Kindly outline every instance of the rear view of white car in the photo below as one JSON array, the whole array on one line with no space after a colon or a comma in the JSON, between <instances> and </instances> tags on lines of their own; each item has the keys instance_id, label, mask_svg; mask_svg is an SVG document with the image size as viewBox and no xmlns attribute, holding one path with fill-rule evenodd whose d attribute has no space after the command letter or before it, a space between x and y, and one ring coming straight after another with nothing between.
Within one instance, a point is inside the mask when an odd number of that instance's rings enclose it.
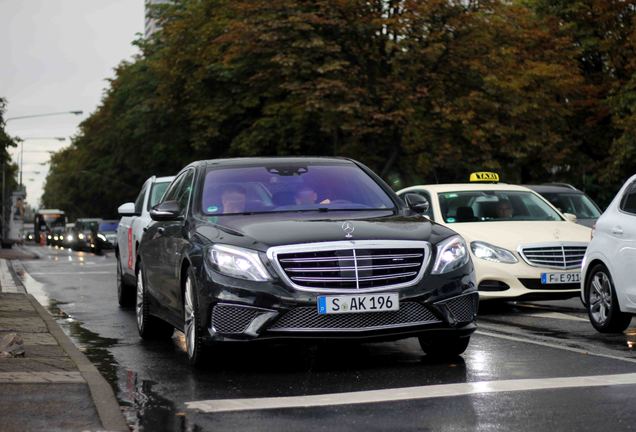
<instances>
[{"instance_id":1,"label":"rear view of white car","mask_svg":"<svg viewBox=\"0 0 636 432\"><path fill-rule=\"evenodd\" d=\"M636 277L634 277L634 266L636 262L636 174L626 182L607 209L601 216L598 221L584 259L582 271L582 298L586 306L591 323L600 333L620 333L629 326L633 314L636 314Z\"/></svg>"},{"instance_id":2,"label":"rear view of white car","mask_svg":"<svg viewBox=\"0 0 636 432\"><path fill-rule=\"evenodd\" d=\"M118 213L122 216L117 229L117 244L116 248L117 268L117 290L119 305L124 306L129 306L134 304L136 288L136 261L139 242L143 234L143 230L151 221L149 211L162 197L166 189L174 177L157 177L153 176L146 180L135 202L123 203L118 209Z\"/></svg>"}]
</instances>

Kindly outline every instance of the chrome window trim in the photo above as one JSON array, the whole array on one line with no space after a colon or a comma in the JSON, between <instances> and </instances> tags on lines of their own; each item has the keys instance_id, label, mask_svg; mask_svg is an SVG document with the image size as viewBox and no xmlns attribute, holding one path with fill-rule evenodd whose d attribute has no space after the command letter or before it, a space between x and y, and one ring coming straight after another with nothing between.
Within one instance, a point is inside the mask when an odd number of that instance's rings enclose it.
<instances>
[{"instance_id":1,"label":"chrome window trim","mask_svg":"<svg viewBox=\"0 0 636 432\"><path fill-rule=\"evenodd\" d=\"M335 294L347 294L380 292L390 290L395 290L416 285L421 281L430 263L432 256L432 247L430 243L426 241L392 240L344 240L338 241L309 243L271 247L267 250L266 254L277 274L287 285L299 291L316 293ZM278 254L310 252L314 251L319 252L333 250L345 250L352 249L386 249L391 248L396 249L405 248L403 249L416 248L425 250L421 268L415 278L409 282L398 284L386 285L381 287L348 289L314 288L303 287L293 282L287 275L278 261Z\"/></svg>"},{"instance_id":2,"label":"chrome window trim","mask_svg":"<svg viewBox=\"0 0 636 432\"><path fill-rule=\"evenodd\" d=\"M526 248L561 247L562 249L563 257L565 254L563 248L566 247L583 247L587 249L589 242L545 242L543 243L538 243L522 244L518 246L516 251L525 263L533 267L563 270L563 271L579 269L581 268L581 266L573 267L567 267L567 265L554 266L548 265L539 265L531 262L525 255L523 251Z\"/></svg>"}]
</instances>

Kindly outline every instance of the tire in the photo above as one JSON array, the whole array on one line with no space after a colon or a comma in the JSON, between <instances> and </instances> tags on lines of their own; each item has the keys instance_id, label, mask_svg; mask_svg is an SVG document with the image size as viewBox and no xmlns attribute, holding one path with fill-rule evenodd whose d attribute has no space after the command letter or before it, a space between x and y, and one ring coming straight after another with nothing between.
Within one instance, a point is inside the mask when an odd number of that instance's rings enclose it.
<instances>
[{"instance_id":1,"label":"tire","mask_svg":"<svg viewBox=\"0 0 636 432\"><path fill-rule=\"evenodd\" d=\"M586 281L585 291L586 295L586 307L590 321L593 327L601 333L622 333L629 325L632 318L631 314L621 312L619 303L611 276L606 266L602 264L598 264L592 268Z\"/></svg>"},{"instance_id":2,"label":"tire","mask_svg":"<svg viewBox=\"0 0 636 432\"><path fill-rule=\"evenodd\" d=\"M144 339L166 339L172 336L174 328L165 322L149 314L148 292L147 294L145 279L141 265L140 264L137 274L136 305L136 311L137 325L140 336Z\"/></svg>"},{"instance_id":3,"label":"tire","mask_svg":"<svg viewBox=\"0 0 636 432\"><path fill-rule=\"evenodd\" d=\"M431 339L421 335L418 339L421 347L428 357L435 359L453 359L464 353L468 346L469 345L470 337L452 337Z\"/></svg>"},{"instance_id":4,"label":"tire","mask_svg":"<svg viewBox=\"0 0 636 432\"><path fill-rule=\"evenodd\" d=\"M117 289L118 302L121 307L127 307L135 305L135 287L125 283L123 279L121 267L121 263L118 255L116 259L117 271L117 277L116 281Z\"/></svg>"},{"instance_id":5,"label":"tire","mask_svg":"<svg viewBox=\"0 0 636 432\"><path fill-rule=\"evenodd\" d=\"M198 295L196 287L196 279L193 270L189 267L184 286L184 326L183 326L185 337L186 352L189 364L196 367L202 366L205 362L207 355L207 347L203 336L205 331L205 327L202 322L199 311Z\"/></svg>"}]
</instances>

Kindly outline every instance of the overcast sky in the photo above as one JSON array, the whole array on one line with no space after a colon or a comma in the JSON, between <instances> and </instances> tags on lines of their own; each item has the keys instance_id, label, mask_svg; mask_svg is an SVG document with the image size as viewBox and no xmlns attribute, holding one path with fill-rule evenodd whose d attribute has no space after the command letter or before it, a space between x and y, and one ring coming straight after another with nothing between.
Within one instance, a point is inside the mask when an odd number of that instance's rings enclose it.
<instances>
[{"instance_id":1,"label":"overcast sky","mask_svg":"<svg viewBox=\"0 0 636 432\"><path fill-rule=\"evenodd\" d=\"M8 121L5 128L10 135L24 138L43 137L63 137L67 140L78 132L77 125L98 107L107 84L106 79L113 77L113 68L123 60L130 59L138 50L131 44L144 29L144 0L0 0L0 96L9 100L5 118L46 113L82 110L82 116L67 115ZM24 183L27 187L27 201L37 207L48 167L40 165L51 156L47 151L58 149L65 144L56 140L28 140L24 140Z\"/></svg>"}]
</instances>

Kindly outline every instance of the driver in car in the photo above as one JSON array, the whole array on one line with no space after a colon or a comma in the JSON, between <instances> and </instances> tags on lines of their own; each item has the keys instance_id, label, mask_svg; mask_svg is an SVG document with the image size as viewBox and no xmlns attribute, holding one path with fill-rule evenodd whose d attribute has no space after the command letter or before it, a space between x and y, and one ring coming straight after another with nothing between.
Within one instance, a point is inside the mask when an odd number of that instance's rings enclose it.
<instances>
[{"instance_id":1,"label":"driver in car","mask_svg":"<svg viewBox=\"0 0 636 432\"><path fill-rule=\"evenodd\" d=\"M295 194L295 201L297 205L312 205L317 203L318 196L314 189L308 185L304 185L297 190ZM332 202L327 198L319 202L322 204L329 204Z\"/></svg>"},{"instance_id":2,"label":"driver in car","mask_svg":"<svg viewBox=\"0 0 636 432\"><path fill-rule=\"evenodd\" d=\"M223 211L224 214L235 213L241 213L245 212L247 191L241 186L237 185L228 185L223 191L221 195L221 199Z\"/></svg>"}]
</instances>

